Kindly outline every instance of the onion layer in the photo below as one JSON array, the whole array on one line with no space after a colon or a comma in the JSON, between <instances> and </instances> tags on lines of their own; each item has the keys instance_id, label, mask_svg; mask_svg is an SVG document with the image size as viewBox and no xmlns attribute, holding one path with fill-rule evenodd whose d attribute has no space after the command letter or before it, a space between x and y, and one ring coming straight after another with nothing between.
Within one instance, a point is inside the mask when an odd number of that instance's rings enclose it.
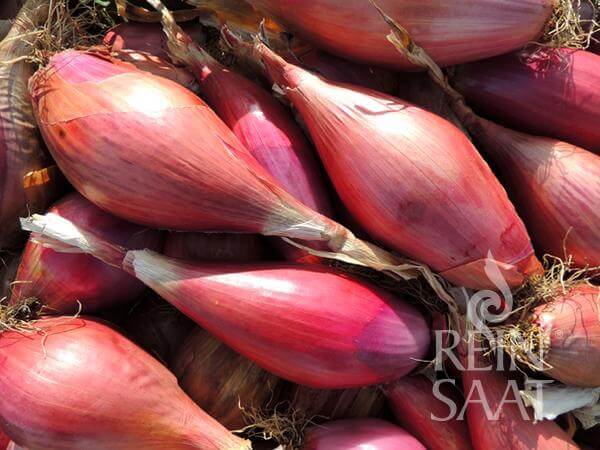
<instances>
[{"instance_id":1,"label":"onion layer","mask_svg":"<svg viewBox=\"0 0 600 450\"><path fill-rule=\"evenodd\" d=\"M94 319L59 317L35 322L41 332L4 332L0 337L0 388L3 394L0 400L0 415L5 431L17 443L31 450L100 449L175 449L229 450L250 448L249 443L234 436L194 404L178 386L175 378L158 362L110 327Z\"/></svg>"},{"instance_id":2,"label":"onion layer","mask_svg":"<svg viewBox=\"0 0 600 450\"><path fill-rule=\"evenodd\" d=\"M30 238L23 254L10 301L35 297L48 307L48 312L70 314L78 311L91 312L130 302L140 295L145 288L143 284L118 268L112 267L89 255L81 254L64 254L43 246ZM77 193L72 193L57 203L49 211L67 219L83 229L91 230L114 243L132 248L160 248L161 236L158 231L148 230L117 218L101 210Z\"/></svg>"},{"instance_id":3,"label":"onion layer","mask_svg":"<svg viewBox=\"0 0 600 450\"><path fill-rule=\"evenodd\" d=\"M574 52L565 50L545 59L533 60L525 63L516 55L512 54L473 63L458 68L453 78L453 84L467 99L468 103L483 113L521 131L558 138L597 153L600 152L600 95L598 88L600 81L600 56L586 51L578 51Z\"/></svg>"}]
</instances>

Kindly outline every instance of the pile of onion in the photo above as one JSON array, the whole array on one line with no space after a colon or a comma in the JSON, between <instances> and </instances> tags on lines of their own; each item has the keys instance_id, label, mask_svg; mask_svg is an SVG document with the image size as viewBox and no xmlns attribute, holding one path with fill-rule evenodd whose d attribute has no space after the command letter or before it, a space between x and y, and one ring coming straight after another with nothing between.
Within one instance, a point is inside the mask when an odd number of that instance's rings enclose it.
<instances>
[{"instance_id":1,"label":"pile of onion","mask_svg":"<svg viewBox=\"0 0 600 450\"><path fill-rule=\"evenodd\" d=\"M120 269L108 265L87 254L64 254L43 246L30 237L25 249L16 275L11 297L11 303L33 297L41 301L46 307L46 312L69 314L77 312L94 312L118 305L126 304L133 301L144 291L145 285ZM116 244L137 249L148 248L158 250L162 243L161 233L122 220L103 211L77 193L73 193L56 203L48 212L70 220L78 227L89 230Z\"/></svg>"},{"instance_id":2,"label":"pile of onion","mask_svg":"<svg viewBox=\"0 0 600 450\"><path fill-rule=\"evenodd\" d=\"M32 99L39 127L54 158L69 181L88 199L103 209L132 222L159 228L183 230L258 233L311 241L324 241L334 253L328 255L381 270L390 270L405 276L414 276L413 267L400 267L400 260L384 250L360 240L339 224L307 207L281 188L210 108L190 91L165 78L154 76L108 56L70 50L55 55L47 66L38 72L30 84Z\"/></svg>"},{"instance_id":3,"label":"pile of onion","mask_svg":"<svg viewBox=\"0 0 600 450\"><path fill-rule=\"evenodd\" d=\"M430 339L429 328L424 318L416 308L384 291L329 267L313 265L240 263L212 264L174 259L149 251L128 251L102 239L92 232L78 228L69 221L52 214L44 216L35 215L22 221L24 227L35 232L36 237L63 251L78 248L135 276L186 315L235 350L270 372L291 381L318 388L342 388L359 387L394 380L412 371L428 352Z\"/></svg>"}]
</instances>

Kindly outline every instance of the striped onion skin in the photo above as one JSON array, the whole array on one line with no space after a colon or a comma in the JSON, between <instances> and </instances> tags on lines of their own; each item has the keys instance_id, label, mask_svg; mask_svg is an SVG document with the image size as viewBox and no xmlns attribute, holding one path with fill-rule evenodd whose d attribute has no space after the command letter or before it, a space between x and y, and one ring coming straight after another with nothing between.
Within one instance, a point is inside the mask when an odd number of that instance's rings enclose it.
<instances>
[{"instance_id":1,"label":"striped onion skin","mask_svg":"<svg viewBox=\"0 0 600 450\"><path fill-rule=\"evenodd\" d=\"M519 48L540 36L546 23L551 17L554 3L550 0L457 0L450 2L443 0L381 0L376 3L389 15L408 30L413 39L441 66L459 64L505 53ZM400 57L386 38L389 28L370 2L362 0L271 0L248 0L250 4L281 22L288 30L318 47L354 61L378 65L401 70L415 70L414 66Z\"/></svg>"},{"instance_id":2,"label":"striped onion skin","mask_svg":"<svg viewBox=\"0 0 600 450\"><path fill-rule=\"evenodd\" d=\"M457 68L452 78L453 86L465 96L468 104L487 117L517 130L537 135L557 138L596 153L600 153L600 93L598 89L600 82L600 56L588 51L579 51L564 50L550 53L548 57L527 60L523 61L518 54L511 54L472 63Z\"/></svg>"},{"instance_id":3,"label":"striped onion skin","mask_svg":"<svg viewBox=\"0 0 600 450\"><path fill-rule=\"evenodd\" d=\"M470 128L480 150L493 167L506 188L520 215L523 219L534 242L534 246L538 254L550 254L563 258L572 257L574 267L600 266L600 240L597 235L600 222L600 211L597 206L600 202L600 156L578 147L555 139L530 135L513 131L482 119Z\"/></svg>"}]
</instances>

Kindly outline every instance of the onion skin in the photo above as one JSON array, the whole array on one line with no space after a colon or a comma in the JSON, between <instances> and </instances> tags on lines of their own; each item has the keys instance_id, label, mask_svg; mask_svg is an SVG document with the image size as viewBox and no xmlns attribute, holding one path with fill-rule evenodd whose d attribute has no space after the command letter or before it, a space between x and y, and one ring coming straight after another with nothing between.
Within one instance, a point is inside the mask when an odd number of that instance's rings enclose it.
<instances>
[{"instance_id":1,"label":"onion skin","mask_svg":"<svg viewBox=\"0 0 600 450\"><path fill-rule=\"evenodd\" d=\"M163 251L166 256L194 261L217 262L249 262L264 259L264 244L258 235L246 234L202 233L189 233L171 232L167 237Z\"/></svg>"},{"instance_id":2,"label":"onion skin","mask_svg":"<svg viewBox=\"0 0 600 450\"><path fill-rule=\"evenodd\" d=\"M122 266L186 315L235 350L270 372L285 379L311 387L334 389L365 386L399 378L415 368L418 360L424 357L429 347L429 329L422 315L414 308L369 285L346 276L330 268L310 265L277 264L215 265L187 263L147 251L129 251Z\"/></svg>"},{"instance_id":3,"label":"onion skin","mask_svg":"<svg viewBox=\"0 0 600 450\"><path fill-rule=\"evenodd\" d=\"M568 385L587 387L600 387L600 318L600 287L582 284L570 289L567 293L559 295L549 303L538 307L534 312L534 322L550 337L550 346L543 359L552 367L544 372L550 376Z\"/></svg>"},{"instance_id":4,"label":"onion skin","mask_svg":"<svg viewBox=\"0 0 600 450\"><path fill-rule=\"evenodd\" d=\"M0 64L0 249L15 248L19 242L20 232L18 218L31 212L42 212L50 202L54 200L57 178L53 173L44 170L48 163L47 157L44 153L28 98L27 83L34 70L34 66L23 59L12 64ZM47 19L48 4L42 0L29 0L20 13L7 36L0 44L0 61L9 61L27 56L31 53L30 44L24 39L17 37L31 31L33 27Z\"/></svg>"},{"instance_id":5,"label":"onion skin","mask_svg":"<svg viewBox=\"0 0 600 450\"><path fill-rule=\"evenodd\" d=\"M302 445L301 450L360 450L364 449L375 450L425 450L425 448L418 440L402 429L388 422L378 419L351 419L347 420L340 420L309 428L306 432L304 445Z\"/></svg>"},{"instance_id":6,"label":"onion skin","mask_svg":"<svg viewBox=\"0 0 600 450\"><path fill-rule=\"evenodd\" d=\"M394 250L426 264L453 283L477 289L495 287L484 273L484 265L490 251L508 283L512 288L521 285L527 275L541 270L522 221L517 215L504 190L487 165L470 142L458 129L439 117L400 99L360 87L329 82L284 61L262 44L257 44L257 50L272 81L280 86L303 118L334 186L348 209L371 236Z\"/></svg>"},{"instance_id":7,"label":"onion skin","mask_svg":"<svg viewBox=\"0 0 600 450\"><path fill-rule=\"evenodd\" d=\"M552 138L533 136L513 131L481 119L472 128L472 133L486 159L492 163L529 231L538 254L546 253L565 258L571 255L574 267L600 266L600 240L598 236L598 225L600 221L600 212L597 207L600 203L600 156L580 148Z\"/></svg>"},{"instance_id":8,"label":"onion skin","mask_svg":"<svg viewBox=\"0 0 600 450\"><path fill-rule=\"evenodd\" d=\"M586 51L564 51L553 58L525 63L513 54L473 63L458 68L453 78L453 86L465 96L468 103L478 111L512 128L528 133L558 138L596 153L600 152L600 93L597 88L600 83L600 56Z\"/></svg>"},{"instance_id":9,"label":"onion skin","mask_svg":"<svg viewBox=\"0 0 600 450\"><path fill-rule=\"evenodd\" d=\"M25 249L16 277L17 282L13 288L11 302L26 298L35 297L48 307L48 313L57 313L72 314L80 310L85 313L98 311L113 306L122 305L134 300L146 289L143 284L118 268L107 265L90 255L61 253L36 243L30 238ZM77 193L73 193L56 203L49 211L68 219L82 229L92 230L101 237L117 244L139 249L148 248L159 249L162 243L160 232L144 228L121 220L101 210Z\"/></svg>"},{"instance_id":10,"label":"onion skin","mask_svg":"<svg viewBox=\"0 0 600 450\"><path fill-rule=\"evenodd\" d=\"M432 415L439 418L446 418L450 413L449 406L434 396L434 384L423 375L405 377L384 387L393 415L401 426L416 437L431 450L467 450L472 449L468 427L465 421L460 421L454 418L447 420L433 420ZM442 390L448 385L443 383L440 387L444 396L452 398L459 409L463 403L456 391Z\"/></svg>"},{"instance_id":11,"label":"onion skin","mask_svg":"<svg viewBox=\"0 0 600 450\"><path fill-rule=\"evenodd\" d=\"M103 43L113 51L130 50L136 50L140 52L151 54L165 61L170 61L170 55L166 37L160 25L152 23L127 22L119 24L108 31L103 39ZM182 25L183 29L195 42L202 42L206 39L201 24L188 23Z\"/></svg>"},{"instance_id":12,"label":"onion skin","mask_svg":"<svg viewBox=\"0 0 600 450\"><path fill-rule=\"evenodd\" d=\"M228 449L250 449L250 444L234 436L194 404L177 385L176 380L161 364L112 328L94 319L84 318L57 317L36 322L46 333L28 333L4 332L0 338L0 387L3 393L0 403L0 415L5 431L17 443L31 450L98 449Z\"/></svg>"},{"instance_id":13,"label":"onion skin","mask_svg":"<svg viewBox=\"0 0 600 450\"><path fill-rule=\"evenodd\" d=\"M247 425L240 407L261 409L277 391L282 382L279 378L268 373L249 360L235 352L201 328L197 328L187 338L177 353L172 365L172 370L177 378L182 389L204 410L229 430L240 429Z\"/></svg>"},{"instance_id":14,"label":"onion skin","mask_svg":"<svg viewBox=\"0 0 600 450\"><path fill-rule=\"evenodd\" d=\"M518 48L538 37L552 13L552 2L545 0L461 0L450 3L443 0L381 0L376 3L389 15L406 28L414 40L441 66L453 65L505 53ZM415 70L414 66L398 54L386 39L390 28L369 1L347 0L342 4L336 0L248 0L254 7L271 15L282 23L288 30L316 46L354 61L378 65L401 70Z\"/></svg>"},{"instance_id":15,"label":"onion skin","mask_svg":"<svg viewBox=\"0 0 600 450\"><path fill-rule=\"evenodd\" d=\"M554 421L545 420L533 424L533 411L528 410L529 420L524 420L517 404L513 403L501 403L506 390L509 379L503 372L492 369L486 369L489 365L489 361L479 353L474 353L474 368L463 372L462 377L463 391L468 400L468 394L478 383L480 390L474 390L473 399L467 405L466 416L474 450L499 450L503 449L520 450L575 450L579 448ZM497 420L491 421L487 419L484 407L481 403L476 403L479 398L476 392L483 392L490 410L494 414L501 406L501 412ZM467 360L463 358L462 364L467 368ZM515 399L509 392L509 399Z\"/></svg>"},{"instance_id":16,"label":"onion skin","mask_svg":"<svg viewBox=\"0 0 600 450\"><path fill-rule=\"evenodd\" d=\"M132 340L168 367L174 356L190 332L195 326L193 322L155 294L150 292L143 295L140 301L121 325Z\"/></svg>"}]
</instances>

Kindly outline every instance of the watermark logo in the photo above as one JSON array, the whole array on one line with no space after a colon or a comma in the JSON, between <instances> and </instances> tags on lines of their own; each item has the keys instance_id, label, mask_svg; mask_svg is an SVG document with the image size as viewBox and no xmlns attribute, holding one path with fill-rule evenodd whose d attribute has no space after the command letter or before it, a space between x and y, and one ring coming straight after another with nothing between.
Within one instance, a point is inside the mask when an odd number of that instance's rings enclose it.
<instances>
[{"instance_id":1,"label":"watermark logo","mask_svg":"<svg viewBox=\"0 0 600 450\"><path fill-rule=\"evenodd\" d=\"M443 418L431 413L431 419L435 421L464 420L467 409L475 404L489 421L498 421L506 407L519 412L523 420L533 420L533 414L529 413L520 394L521 390L515 376L518 370L513 353L504 351L504 345L508 342L523 352L522 358L528 362L528 366L538 370L544 370L543 346L530 346L526 341L526 336L520 334L518 329L507 327L490 328L490 326L501 324L509 318L514 309L514 300L509 286L490 251L484 267L486 276L497 289L472 291L465 288L455 289L452 293L457 303L463 305L466 312L462 330L435 330L436 355L434 368L438 373L444 371L444 364L449 364L464 375L468 374L469 383L464 383L464 403L458 404L452 396L446 395L448 388L454 388L443 384L457 385L454 378L438 379L433 383L433 396L448 406L448 414ZM541 395L543 385L552 382L551 380L536 380L526 379L524 387L529 391L533 386L537 395ZM488 348L486 342L495 349L492 353Z\"/></svg>"}]
</instances>

